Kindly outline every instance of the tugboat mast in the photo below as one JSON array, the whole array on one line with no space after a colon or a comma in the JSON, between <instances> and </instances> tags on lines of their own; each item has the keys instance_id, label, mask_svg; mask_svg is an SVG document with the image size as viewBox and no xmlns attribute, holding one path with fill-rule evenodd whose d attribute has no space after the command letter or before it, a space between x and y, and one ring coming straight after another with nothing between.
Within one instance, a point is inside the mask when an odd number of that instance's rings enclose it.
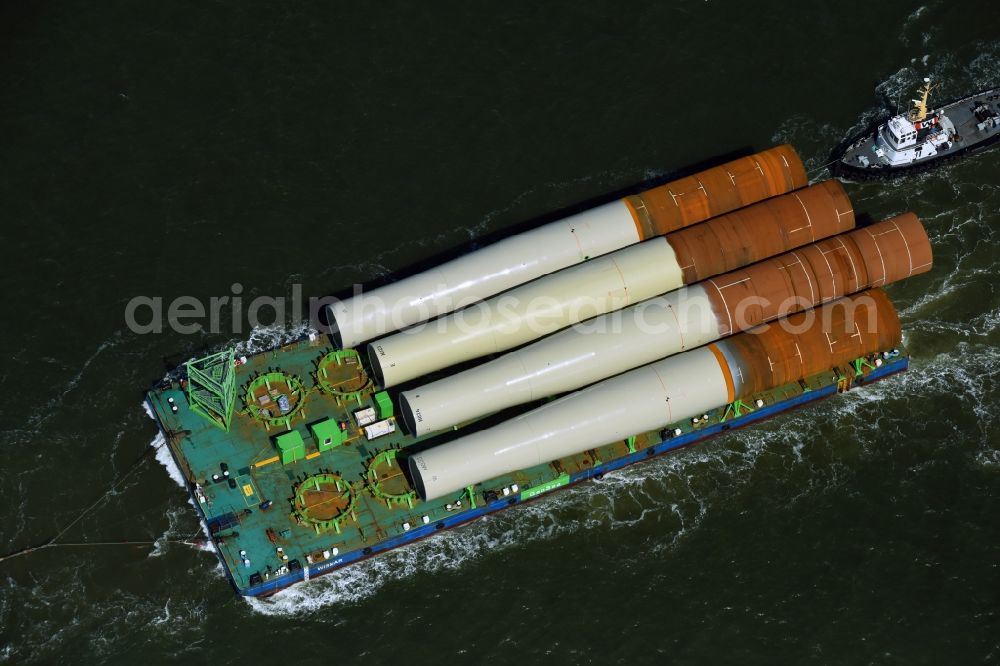
<instances>
[{"instance_id":1,"label":"tugboat mast","mask_svg":"<svg viewBox=\"0 0 1000 666\"><path fill-rule=\"evenodd\" d=\"M914 107L909 114L908 118L911 122L924 120L927 116L928 112L927 105L930 91L936 86L932 86L930 78L924 77L925 86L920 91L922 99L916 100L912 100Z\"/></svg>"}]
</instances>

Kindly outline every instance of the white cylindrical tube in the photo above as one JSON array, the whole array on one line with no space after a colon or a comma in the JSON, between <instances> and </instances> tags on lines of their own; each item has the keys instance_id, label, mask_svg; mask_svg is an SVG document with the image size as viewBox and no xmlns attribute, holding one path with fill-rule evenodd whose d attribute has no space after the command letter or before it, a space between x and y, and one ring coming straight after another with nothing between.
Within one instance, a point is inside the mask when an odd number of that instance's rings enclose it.
<instances>
[{"instance_id":1,"label":"white cylindrical tube","mask_svg":"<svg viewBox=\"0 0 1000 666\"><path fill-rule=\"evenodd\" d=\"M326 307L332 336L339 345L352 347L395 330L444 314L545 275L655 236L660 236L807 185L806 173L800 158L790 146L782 145L641 192L499 242L448 263L433 270Z\"/></svg>"},{"instance_id":2,"label":"white cylindrical tube","mask_svg":"<svg viewBox=\"0 0 1000 666\"><path fill-rule=\"evenodd\" d=\"M601 382L492 427L410 455L408 465L412 484L424 499L434 499L487 480L554 461L688 419L702 421L711 411L732 404L736 399L766 398L761 394L824 372L828 382L838 382L849 376L860 381L860 368L846 376L841 368L854 361L901 344L902 336L898 315L884 290L873 289L789 316L779 325L768 324L704 347L663 359ZM769 395L780 400L789 395L781 391Z\"/></svg>"},{"instance_id":3,"label":"white cylindrical tube","mask_svg":"<svg viewBox=\"0 0 1000 666\"><path fill-rule=\"evenodd\" d=\"M674 250L664 237L650 240L541 278L444 317L376 341L369 345L369 357L377 382L384 387L390 387L458 363L511 349L581 321L625 307L683 286L683 273Z\"/></svg>"},{"instance_id":4,"label":"white cylindrical tube","mask_svg":"<svg viewBox=\"0 0 1000 666\"><path fill-rule=\"evenodd\" d=\"M703 287L697 284L585 322L466 371L400 394L400 412L410 431L420 435L450 427L513 406L576 389L647 363L718 339L725 329L715 313Z\"/></svg>"},{"instance_id":5,"label":"white cylindrical tube","mask_svg":"<svg viewBox=\"0 0 1000 666\"><path fill-rule=\"evenodd\" d=\"M785 194L605 255L534 280L423 325L410 328L368 344L368 356L376 379L381 386L391 387L459 363L512 349L583 320L610 312L694 282L724 273L853 228L855 218L845 191L835 180Z\"/></svg>"},{"instance_id":6,"label":"white cylindrical tube","mask_svg":"<svg viewBox=\"0 0 1000 666\"><path fill-rule=\"evenodd\" d=\"M516 405L573 390L649 362L821 303L928 270L932 264L929 240L920 222L911 214L904 214L752 265L584 322L464 372L401 393L400 407L404 422L419 435L453 426Z\"/></svg>"},{"instance_id":7,"label":"white cylindrical tube","mask_svg":"<svg viewBox=\"0 0 1000 666\"><path fill-rule=\"evenodd\" d=\"M332 332L340 346L353 347L363 342L452 311L542 276L639 242L641 238L632 213L624 201L618 200L500 241L425 272L327 306Z\"/></svg>"},{"instance_id":8,"label":"white cylindrical tube","mask_svg":"<svg viewBox=\"0 0 1000 666\"><path fill-rule=\"evenodd\" d=\"M422 498L432 500L493 477L545 463L700 414L732 401L732 380L722 355L709 348L701 348L636 369L567 396L491 428L415 454L409 457L410 474Z\"/></svg>"}]
</instances>

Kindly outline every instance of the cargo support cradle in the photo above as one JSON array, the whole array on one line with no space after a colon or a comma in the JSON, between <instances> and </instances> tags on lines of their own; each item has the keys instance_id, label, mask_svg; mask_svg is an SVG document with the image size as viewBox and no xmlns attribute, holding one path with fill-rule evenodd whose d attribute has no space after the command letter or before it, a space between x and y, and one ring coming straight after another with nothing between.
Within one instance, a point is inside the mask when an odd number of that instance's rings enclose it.
<instances>
[{"instance_id":1,"label":"cargo support cradle","mask_svg":"<svg viewBox=\"0 0 1000 666\"><path fill-rule=\"evenodd\" d=\"M424 525L369 547L348 552L317 565L303 565L303 568L240 591L245 596L266 596L296 583L315 577L386 551L426 538L441 530L452 528L528 500L520 500L516 495L494 501L443 519L432 524ZM786 400L759 408L749 413L662 441L660 443L571 475L568 482L555 487L566 487L659 455L694 444L731 429L736 429L838 393L838 383L833 383L818 389L810 390ZM908 369L908 358L905 357L885 363L864 376L864 385ZM223 567L231 581L237 589L227 567ZM530 499L548 494L540 493Z\"/></svg>"}]
</instances>

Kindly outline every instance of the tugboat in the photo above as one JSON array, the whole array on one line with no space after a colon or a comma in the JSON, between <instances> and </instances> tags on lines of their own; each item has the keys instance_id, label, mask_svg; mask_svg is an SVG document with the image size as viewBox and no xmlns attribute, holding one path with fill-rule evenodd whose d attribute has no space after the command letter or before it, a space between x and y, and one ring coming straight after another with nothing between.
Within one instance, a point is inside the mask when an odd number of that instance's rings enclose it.
<instances>
[{"instance_id":1,"label":"tugboat","mask_svg":"<svg viewBox=\"0 0 1000 666\"><path fill-rule=\"evenodd\" d=\"M946 103L932 110L928 109L928 99L934 87L926 77L918 99L913 100L914 107L907 113L879 120L863 132L840 145L832 157L831 171L835 176L862 181L881 179L923 171L985 149L1000 142L1000 88L990 89Z\"/></svg>"}]
</instances>

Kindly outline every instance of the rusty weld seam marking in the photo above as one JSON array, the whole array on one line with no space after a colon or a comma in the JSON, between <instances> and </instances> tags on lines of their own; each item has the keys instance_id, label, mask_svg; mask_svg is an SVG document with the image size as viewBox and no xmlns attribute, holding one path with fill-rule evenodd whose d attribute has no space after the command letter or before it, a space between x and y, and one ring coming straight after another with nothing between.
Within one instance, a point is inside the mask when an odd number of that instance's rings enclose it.
<instances>
[{"instance_id":1,"label":"rusty weld seam marking","mask_svg":"<svg viewBox=\"0 0 1000 666\"><path fill-rule=\"evenodd\" d=\"M688 268L693 269L695 280L698 276L698 270L694 251L689 251L689 255L690 263L684 266L680 266L677 260L678 252L667 240L669 246L674 253L675 262L682 273L682 284L688 284L683 281L683 274ZM688 245L689 249L690 245Z\"/></svg>"},{"instance_id":2,"label":"rusty weld seam marking","mask_svg":"<svg viewBox=\"0 0 1000 666\"><path fill-rule=\"evenodd\" d=\"M789 232L789 234L807 227L810 229L810 236L811 240L816 240L816 236L813 227L810 214L806 206L797 193L793 193L793 195L799 203L805 214L807 223L805 227L800 227Z\"/></svg>"},{"instance_id":3,"label":"rusty weld seam marking","mask_svg":"<svg viewBox=\"0 0 1000 666\"><path fill-rule=\"evenodd\" d=\"M872 282L870 286L881 286L886 284L887 273L884 259L876 236L877 235L866 229L866 231L872 239L878 253L883 272L881 283Z\"/></svg>"},{"instance_id":4,"label":"rusty weld seam marking","mask_svg":"<svg viewBox=\"0 0 1000 666\"><path fill-rule=\"evenodd\" d=\"M837 239L849 260L854 278L855 288L860 288L861 285L860 278L857 268L853 260L853 256L841 237Z\"/></svg>"},{"instance_id":5,"label":"rusty weld seam marking","mask_svg":"<svg viewBox=\"0 0 1000 666\"><path fill-rule=\"evenodd\" d=\"M796 251L792 251L791 254L796 260L796 262L800 265L807 280L810 291L810 301L813 305L817 304L816 291L813 285L809 270L807 270L806 266L802 259Z\"/></svg>"},{"instance_id":6,"label":"rusty weld seam marking","mask_svg":"<svg viewBox=\"0 0 1000 666\"><path fill-rule=\"evenodd\" d=\"M576 234L576 226L575 226L567 220L566 224L577 246L579 255L582 257L586 257L586 255L580 238L580 234Z\"/></svg>"},{"instance_id":7,"label":"rusty weld seam marking","mask_svg":"<svg viewBox=\"0 0 1000 666\"><path fill-rule=\"evenodd\" d=\"M725 288L746 282L750 280L750 277L747 277L740 280L737 280L726 284L721 286L721 288Z\"/></svg>"},{"instance_id":8,"label":"rusty weld seam marking","mask_svg":"<svg viewBox=\"0 0 1000 666\"><path fill-rule=\"evenodd\" d=\"M904 243L908 256L909 269L908 276L913 274L914 267L913 265L912 254L910 250L908 242L905 235L899 227L895 219L893 219L892 222L893 226L900 235Z\"/></svg>"},{"instance_id":9,"label":"rusty weld seam marking","mask_svg":"<svg viewBox=\"0 0 1000 666\"><path fill-rule=\"evenodd\" d=\"M836 252L838 248L832 248L829 250L820 249L820 253L826 264L830 275L831 283L831 297L826 301L837 298L837 289L836 276L827 256L827 254Z\"/></svg>"},{"instance_id":10,"label":"rusty weld seam marking","mask_svg":"<svg viewBox=\"0 0 1000 666\"><path fill-rule=\"evenodd\" d=\"M611 258L611 261L619 277L622 288L625 294L625 301L626 305L631 305L630 297L630 293L626 279L622 270L617 260Z\"/></svg>"},{"instance_id":11,"label":"rusty weld seam marking","mask_svg":"<svg viewBox=\"0 0 1000 666\"><path fill-rule=\"evenodd\" d=\"M663 390L663 393L668 397L665 401L669 419L673 422L672 410L670 405L669 394L669 390L660 373L653 365L651 368L655 375Z\"/></svg>"},{"instance_id":12,"label":"rusty weld seam marking","mask_svg":"<svg viewBox=\"0 0 1000 666\"><path fill-rule=\"evenodd\" d=\"M845 279L845 287L842 293L838 293L836 279L836 275L827 257L827 254L836 253L841 247L849 258L849 253L841 240L841 244L840 248L834 247L829 250L819 250L826 263L830 274L832 289L830 298L823 301L824 303L844 295L848 293L847 282Z\"/></svg>"},{"instance_id":13,"label":"rusty weld seam marking","mask_svg":"<svg viewBox=\"0 0 1000 666\"><path fill-rule=\"evenodd\" d=\"M728 330L728 334L732 334L734 332L732 314L729 310L729 308L722 290L713 279L708 280L717 291L723 303L723 306L729 320Z\"/></svg>"},{"instance_id":14,"label":"rusty weld seam marking","mask_svg":"<svg viewBox=\"0 0 1000 666\"><path fill-rule=\"evenodd\" d=\"M682 350L685 348L683 328L679 319L671 304L668 301L667 308L670 313L674 318L680 340Z\"/></svg>"}]
</instances>

